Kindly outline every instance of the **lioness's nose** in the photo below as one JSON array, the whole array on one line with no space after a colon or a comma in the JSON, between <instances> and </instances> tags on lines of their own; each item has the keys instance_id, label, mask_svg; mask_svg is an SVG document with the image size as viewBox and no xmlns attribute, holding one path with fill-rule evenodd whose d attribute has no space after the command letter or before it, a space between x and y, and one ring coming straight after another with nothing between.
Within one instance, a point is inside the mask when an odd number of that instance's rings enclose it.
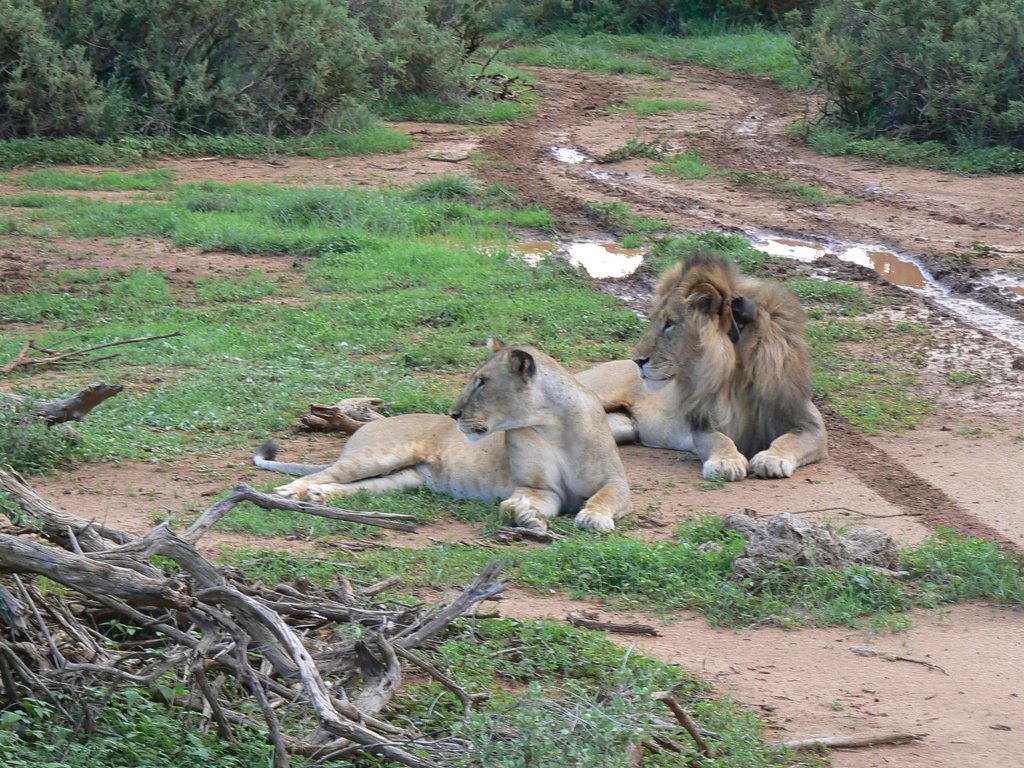
<instances>
[{"instance_id":1,"label":"lioness's nose","mask_svg":"<svg viewBox=\"0 0 1024 768\"><path fill-rule=\"evenodd\" d=\"M633 361L640 369L643 369L645 365L649 362L650 358L634 358Z\"/></svg>"},{"instance_id":2,"label":"lioness's nose","mask_svg":"<svg viewBox=\"0 0 1024 768\"><path fill-rule=\"evenodd\" d=\"M449 411L449 416L454 419L457 420L461 417L461 411L453 410Z\"/></svg>"}]
</instances>

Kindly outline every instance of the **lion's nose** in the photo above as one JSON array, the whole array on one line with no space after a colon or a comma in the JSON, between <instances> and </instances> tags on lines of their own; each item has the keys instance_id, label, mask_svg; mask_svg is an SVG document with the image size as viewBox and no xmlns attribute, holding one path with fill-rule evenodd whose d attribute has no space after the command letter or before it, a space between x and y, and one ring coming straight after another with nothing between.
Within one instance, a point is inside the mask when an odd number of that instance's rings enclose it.
<instances>
[{"instance_id":1,"label":"lion's nose","mask_svg":"<svg viewBox=\"0 0 1024 768\"><path fill-rule=\"evenodd\" d=\"M645 365L649 362L650 358L634 358L633 361L640 369L643 369Z\"/></svg>"}]
</instances>

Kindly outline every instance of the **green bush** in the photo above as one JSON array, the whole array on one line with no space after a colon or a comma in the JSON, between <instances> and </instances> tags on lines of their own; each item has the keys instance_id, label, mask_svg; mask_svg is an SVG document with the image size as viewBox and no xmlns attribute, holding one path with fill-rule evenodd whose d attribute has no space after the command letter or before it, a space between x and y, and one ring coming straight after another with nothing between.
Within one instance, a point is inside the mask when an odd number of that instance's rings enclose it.
<instances>
[{"instance_id":1,"label":"green bush","mask_svg":"<svg viewBox=\"0 0 1024 768\"><path fill-rule=\"evenodd\" d=\"M864 135L939 141L945 144L966 148L1001 144L1024 148L1024 0L989 0L977 3L966 0L825 0L808 27L796 31L797 49L827 94L826 115L835 122L858 129Z\"/></svg>"}]
</instances>

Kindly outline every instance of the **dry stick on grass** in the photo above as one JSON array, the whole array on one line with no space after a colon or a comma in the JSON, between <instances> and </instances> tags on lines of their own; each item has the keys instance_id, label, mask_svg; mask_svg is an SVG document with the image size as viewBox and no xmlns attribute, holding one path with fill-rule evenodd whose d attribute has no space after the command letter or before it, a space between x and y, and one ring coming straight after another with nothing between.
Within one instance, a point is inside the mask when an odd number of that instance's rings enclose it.
<instances>
[{"instance_id":1,"label":"dry stick on grass","mask_svg":"<svg viewBox=\"0 0 1024 768\"><path fill-rule=\"evenodd\" d=\"M395 645L394 649L397 655L416 665L425 671L455 695L463 704L464 711L467 715L476 704L489 700L489 694L485 692L472 695L432 663L408 650Z\"/></svg>"},{"instance_id":2,"label":"dry stick on grass","mask_svg":"<svg viewBox=\"0 0 1024 768\"><path fill-rule=\"evenodd\" d=\"M80 358L88 353L117 346L182 336L185 332L179 331L153 336L131 338L97 345L77 350L50 349L39 346L32 340L27 341L15 357L10 361L0 368L0 374L7 375L19 367L35 365L51 365L67 363L84 363ZM30 350L42 353L42 355L34 357L29 356Z\"/></svg>"},{"instance_id":3,"label":"dry stick on grass","mask_svg":"<svg viewBox=\"0 0 1024 768\"><path fill-rule=\"evenodd\" d=\"M821 747L836 748L861 748L892 744L902 744L922 739L928 734L914 734L902 732L889 732L885 733L824 737L818 737L784 742L784 746L796 750L809 749Z\"/></svg>"},{"instance_id":4,"label":"dry stick on grass","mask_svg":"<svg viewBox=\"0 0 1024 768\"><path fill-rule=\"evenodd\" d=\"M567 616L567 621L574 626L580 626L591 629L603 630L615 633L648 635L656 637L660 635L654 626L644 624L607 622L585 616L571 611Z\"/></svg>"},{"instance_id":5,"label":"dry stick on grass","mask_svg":"<svg viewBox=\"0 0 1024 768\"><path fill-rule=\"evenodd\" d=\"M930 661L903 656L882 649L878 649L867 647L851 647L850 650L857 655L861 656L870 657L876 656L888 661L902 661L922 665L930 669L935 669L948 676L948 672L941 666Z\"/></svg>"},{"instance_id":6,"label":"dry stick on grass","mask_svg":"<svg viewBox=\"0 0 1024 768\"><path fill-rule=\"evenodd\" d=\"M699 751L704 757L711 758L715 757L714 751L704 739L692 718L674 697L671 692L657 692L652 695L655 700L662 701L672 712L680 723L693 739Z\"/></svg>"},{"instance_id":7,"label":"dry stick on grass","mask_svg":"<svg viewBox=\"0 0 1024 768\"><path fill-rule=\"evenodd\" d=\"M38 400L11 393L0 393L0 404L7 403L18 404L32 402L32 415L42 418L48 426L69 421L79 421L88 413L107 399L120 393L124 388L120 385L112 385L97 381L66 398L53 400Z\"/></svg>"}]
</instances>

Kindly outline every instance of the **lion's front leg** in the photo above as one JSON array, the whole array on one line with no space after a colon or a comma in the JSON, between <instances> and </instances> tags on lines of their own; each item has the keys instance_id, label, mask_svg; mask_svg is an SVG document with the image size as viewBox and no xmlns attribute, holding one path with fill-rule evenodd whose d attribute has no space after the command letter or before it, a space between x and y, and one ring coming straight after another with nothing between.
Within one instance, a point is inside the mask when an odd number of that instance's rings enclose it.
<instances>
[{"instance_id":1,"label":"lion's front leg","mask_svg":"<svg viewBox=\"0 0 1024 768\"><path fill-rule=\"evenodd\" d=\"M707 480L716 480L735 481L743 479L748 473L748 461L729 437L719 432L693 432L694 448L703 462L702 475Z\"/></svg>"},{"instance_id":2,"label":"lion's front leg","mask_svg":"<svg viewBox=\"0 0 1024 768\"><path fill-rule=\"evenodd\" d=\"M827 436L823 421L816 407L810 404L814 423L812 428L790 431L776 438L768 448L754 455L750 462L750 473L763 478L776 478L791 477L796 468L825 459L828 453Z\"/></svg>"},{"instance_id":3,"label":"lion's front leg","mask_svg":"<svg viewBox=\"0 0 1024 768\"><path fill-rule=\"evenodd\" d=\"M557 494L547 490L524 487L517 487L509 498L500 503L499 508L504 512L510 515L518 526L540 530L545 530L548 526L546 520L557 515L560 510L561 501Z\"/></svg>"},{"instance_id":4,"label":"lion's front leg","mask_svg":"<svg viewBox=\"0 0 1024 768\"><path fill-rule=\"evenodd\" d=\"M613 481L605 485L589 498L585 506L576 515L574 521L577 528L596 530L602 532L609 532L615 529L615 520L631 512L632 506L630 493L627 483L620 481Z\"/></svg>"}]
</instances>

